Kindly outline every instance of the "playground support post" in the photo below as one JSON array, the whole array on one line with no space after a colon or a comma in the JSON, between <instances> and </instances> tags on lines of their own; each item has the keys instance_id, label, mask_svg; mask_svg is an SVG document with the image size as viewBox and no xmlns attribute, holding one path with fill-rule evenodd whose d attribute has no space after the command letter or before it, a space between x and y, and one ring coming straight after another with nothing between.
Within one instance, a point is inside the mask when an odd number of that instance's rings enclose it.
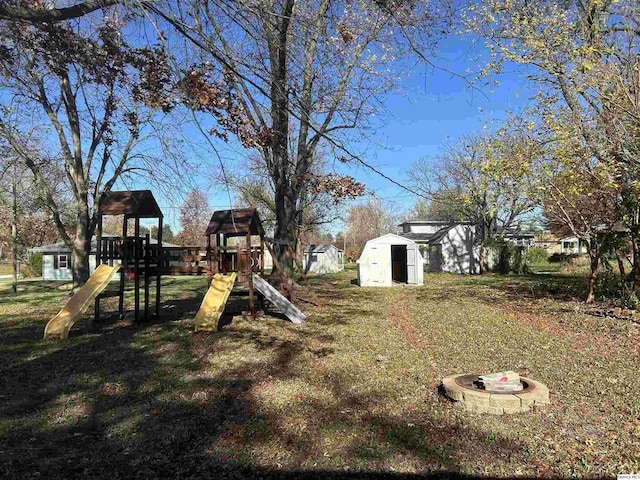
<instances>
[{"instance_id":1,"label":"playground support post","mask_svg":"<svg viewBox=\"0 0 640 480\"><path fill-rule=\"evenodd\" d=\"M98 214L98 219L96 231L96 255L95 268L97 268L102 262L102 215ZM94 311L94 321L100 320L100 296L98 295L95 300Z\"/></svg>"},{"instance_id":2,"label":"playground support post","mask_svg":"<svg viewBox=\"0 0 640 480\"><path fill-rule=\"evenodd\" d=\"M255 320L256 313L255 306L254 289L252 271L252 263L253 259L251 253L251 234L252 233L248 232L246 238L247 247L246 270L249 286L249 296L251 316Z\"/></svg>"},{"instance_id":3,"label":"playground support post","mask_svg":"<svg viewBox=\"0 0 640 480\"><path fill-rule=\"evenodd\" d=\"M139 273L140 267L140 247L139 243L140 237L140 219L136 215L134 225L134 299L134 321L135 323L139 322L140 298L140 277Z\"/></svg>"},{"instance_id":4,"label":"playground support post","mask_svg":"<svg viewBox=\"0 0 640 480\"><path fill-rule=\"evenodd\" d=\"M158 247L157 255L158 255L156 263L157 267L156 274L156 290L155 309L155 313L156 317L160 317L160 306L161 284L161 276L164 266L164 258L162 245L163 225L163 219L161 216L158 220L158 228L157 249Z\"/></svg>"},{"instance_id":5,"label":"playground support post","mask_svg":"<svg viewBox=\"0 0 640 480\"><path fill-rule=\"evenodd\" d=\"M146 321L149 317L149 304L150 282L150 277L149 273L150 265L150 235L151 234L147 233L144 238L143 246L144 264L145 277L144 280L144 317Z\"/></svg>"},{"instance_id":6,"label":"playground support post","mask_svg":"<svg viewBox=\"0 0 640 480\"><path fill-rule=\"evenodd\" d=\"M120 272L119 304L118 310L120 319L124 319L124 297L125 279L126 271L128 267L128 256L126 251L127 247L126 236L127 238L128 224L129 217L125 214L123 220L122 240L121 249L121 258L122 268Z\"/></svg>"}]
</instances>

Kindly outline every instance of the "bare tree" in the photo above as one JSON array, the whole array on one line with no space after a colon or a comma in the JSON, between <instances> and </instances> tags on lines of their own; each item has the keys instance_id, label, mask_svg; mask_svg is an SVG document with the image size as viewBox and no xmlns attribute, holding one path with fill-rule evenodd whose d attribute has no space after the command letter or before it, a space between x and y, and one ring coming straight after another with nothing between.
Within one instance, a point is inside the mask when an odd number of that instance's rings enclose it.
<instances>
[{"instance_id":1,"label":"bare tree","mask_svg":"<svg viewBox=\"0 0 640 480\"><path fill-rule=\"evenodd\" d=\"M158 10L158 14L205 51L209 63L201 63L194 67L186 89L194 100L193 106L205 111L224 109L228 114L217 117L225 131L234 133L247 148L255 149L260 155L264 170L269 174L274 189L276 252L282 265L291 267L293 258L286 258L292 253L306 200L315 187L352 197L363 190L353 179L336 175L314 182L314 168L320 149L326 149L333 157L347 161L360 158L349 148L350 132L363 132L378 106L378 98L395 85L398 60L414 48L426 51L432 40L435 27L445 15L432 3L402 1L384 2L362 0L355 2L320 0L241 0L234 2L210 0L183 2L178 15L173 16ZM224 106L219 101L221 91L227 92Z\"/></svg>"},{"instance_id":2,"label":"bare tree","mask_svg":"<svg viewBox=\"0 0 640 480\"><path fill-rule=\"evenodd\" d=\"M346 238L347 248L346 255L350 258L357 258L361 252L366 242L369 240L384 234L395 232L395 223L393 215L385 205L381 199L373 197L364 203L352 206L349 211L346 221Z\"/></svg>"},{"instance_id":3,"label":"bare tree","mask_svg":"<svg viewBox=\"0 0 640 480\"><path fill-rule=\"evenodd\" d=\"M137 172L152 172L145 163L146 155L137 148L155 132L150 128L154 109L169 109L165 96L169 75L163 49L133 48L123 40L119 23L115 20L101 22L97 27L86 24L59 24L31 26L4 22L0 36L0 80L5 92L0 109L0 136L5 139L15 155L29 168L61 237L73 252L73 278L76 285L84 283L89 275L90 242L96 223L96 213L103 194L111 189L118 179ZM73 233L66 228L65 213L45 175L52 165L59 165L73 201Z\"/></svg>"},{"instance_id":4,"label":"bare tree","mask_svg":"<svg viewBox=\"0 0 640 480\"><path fill-rule=\"evenodd\" d=\"M181 231L176 235L175 240L179 245L188 246L204 246L205 237L204 233L211 217L211 211L206 194L202 190L196 189L192 189L188 194L180 209L180 215Z\"/></svg>"}]
</instances>

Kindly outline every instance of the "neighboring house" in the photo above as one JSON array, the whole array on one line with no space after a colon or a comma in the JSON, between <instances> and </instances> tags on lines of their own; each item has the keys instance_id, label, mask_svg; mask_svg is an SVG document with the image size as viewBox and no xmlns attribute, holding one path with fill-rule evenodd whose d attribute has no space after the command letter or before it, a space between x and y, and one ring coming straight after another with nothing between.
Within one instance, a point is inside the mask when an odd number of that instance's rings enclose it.
<instances>
[{"instance_id":1,"label":"neighboring house","mask_svg":"<svg viewBox=\"0 0 640 480\"><path fill-rule=\"evenodd\" d=\"M474 224L461 222L456 223L447 221L427 219L404 221L399 227L400 235L417 243L424 257L424 262L429 272L444 272L474 274L479 272L479 247L477 241Z\"/></svg>"},{"instance_id":2,"label":"neighboring house","mask_svg":"<svg viewBox=\"0 0 640 480\"><path fill-rule=\"evenodd\" d=\"M72 281L72 254L71 249L61 241L56 243L37 247L29 249L29 253L42 253L42 268L43 280L49 280ZM176 265L181 252L181 247L170 243L163 242L163 250L171 256L170 265ZM91 252L89 258L90 275L93 273L96 267L96 240L94 236L91 243ZM118 238L117 236L103 235L102 239L111 237ZM150 239L150 243L156 243L157 239Z\"/></svg>"},{"instance_id":3,"label":"neighboring house","mask_svg":"<svg viewBox=\"0 0 640 480\"><path fill-rule=\"evenodd\" d=\"M587 253L587 246L585 241L579 239L575 236L570 236L560 239L560 253L567 255L581 255Z\"/></svg>"},{"instance_id":4,"label":"neighboring house","mask_svg":"<svg viewBox=\"0 0 640 480\"><path fill-rule=\"evenodd\" d=\"M535 246L535 239L536 233L532 231L524 231L517 228L512 228L506 230L503 235L504 239L513 243L518 246L524 247L527 249Z\"/></svg>"},{"instance_id":5,"label":"neighboring house","mask_svg":"<svg viewBox=\"0 0 640 480\"><path fill-rule=\"evenodd\" d=\"M444 228L449 227L456 222L433 219L423 219L421 220L414 220L406 221L398 225L398 235L408 238L414 241L419 245L424 246L428 245L430 238L439 231Z\"/></svg>"},{"instance_id":6,"label":"neighboring house","mask_svg":"<svg viewBox=\"0 0 640 480\"><path fill-rule=\"evenodd\" d=\"M319 245L310 245L305 247L303 253L303 269L305 273L318 274L322 274L335 273L344 270L344 256L343 251L330 244L321 244Z\"/></svg>"},{"instance_id":7,"label":"neighboring house","mask_svg":"<svg viewBox=\"0 0 640 480\"><path fill-rule=\"evenodd\" d=\"M561 253L561 241L554 235L548 231L544 231L536 234L534 241L534 246L541 249L545 250L549 255L557 254Z\"/></svg>"},{"instance_id":8,"label":"neighboring house","mask_svg":"<svg viewBox=\"0 0 640 480\"><path fill-rule=\"evenodd\" d=\"M428 267L428 272L445 272L465 274L474 274L479 273L480 269L479 247L476 243L476 236L475 229L472 225L464 224L457 224L445 227L440 230L430 238L425 259L425 263Z\"/></svg>"},{"instance_id":9,"label":"neighboring house","mask_svg":"<svg viewBox=\"0 0 640 480\"><path fill-rule=\"evenodd\" d=\"M394 234L387 234L367 241L360 257L357 261L358 282L360 286L391 286L395 283L402 283L412 285L424 285L424 274L423 259L417 243L410 239Z\"/></svg>"}]
</instances>

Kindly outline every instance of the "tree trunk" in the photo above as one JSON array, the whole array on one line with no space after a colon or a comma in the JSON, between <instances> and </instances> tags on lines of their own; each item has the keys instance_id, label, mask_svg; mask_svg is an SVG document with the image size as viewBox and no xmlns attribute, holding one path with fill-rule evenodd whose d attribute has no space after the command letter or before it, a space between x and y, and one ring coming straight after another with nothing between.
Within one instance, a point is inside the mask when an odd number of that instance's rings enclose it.
<instances>
[{"instance_id":1,"label":"tree trunk","mask_svg":"<svg viewBox=\"0 0 640 480\"><path fill-rule=\"evenodd\" d=\"M13 203L12 210L12 225L11 229L12 235L12 254L13 260L12 264L13 278L13 283L12 287L13 293L17 293L18 271L18 262L17 257L18 253L17 222L17 193L16 186L17 174L15 170L15 164L14 166L14 176L12 184Z\"/></svg>"},{"instance_id":2,"label":"tree trunk","mask_svg":"<svg viewBox=\"0 0 640 480\"><path fill-rule=\"evenodd\" d=\"M88 279L90 275L89 260L91 245L91 240L92 230L89 224L88 208L86 203L77 205L78 211L75 235L72 247L73 256L72 267L73 284L74 288L82 286Z\"/></svg>"},{"instance_id":3,"label":"tree trunk","mask_svg":"<svg viewBox=\"0 0 640 480\"><path fill-rule=\"evenodd\" d=\"M589 250L590 264L590 273L588 281L588 291L585 303L592 303L595 299L595 295L596 279L598 271L599 261L599 248L591 246Z\"/></svg>"},{"instance_id":4,"label":"tree trunk","mask_svg":"<svg viewBox=\"0 0 640 480\"><path fill-rule=\"evenodd\" d=\"M479 244L480 248L479 253L479 274L485 274L489 269L487 264L486 253L486 248L485 243L487 239L487 229L485 223L483 222L480 227L479 237Z\"/></svg>"},{"instance_id":5,"label":"tree trunk","mask_svg":"<svg viewBox=\"0 0 640 480\"><path fill-rule=\"evenodd\" d=\"M637 234L632 229L631 237L633 268L632 272L633 278L633 290L637 295L640 291L640 243Z\"/></svg>"},{"instance_id":6,"label":"tree trunk","mask_svg":"<svg viewBox=\"0 0 640 480\"><path fill-rule=\"evenodd\" d=\"M620 249L616 249L615 253L618 267L622 282L626 282L626 273L624 263L624 254Z\"/></svg>"},{"instance_id":7,"label":"tree trunk","mask_svg":"<svg viewBox=\"0 0 640 480\"><path fill-rule=\"evenodd\" d=\"M298 226L295 196L292 187L282 182L277 189L275 197L276 223L274 238L274 248L278 262L286 275L290 277L294 270L294 259L297 240L297 234Z\"/></svg>"}]
</instances>

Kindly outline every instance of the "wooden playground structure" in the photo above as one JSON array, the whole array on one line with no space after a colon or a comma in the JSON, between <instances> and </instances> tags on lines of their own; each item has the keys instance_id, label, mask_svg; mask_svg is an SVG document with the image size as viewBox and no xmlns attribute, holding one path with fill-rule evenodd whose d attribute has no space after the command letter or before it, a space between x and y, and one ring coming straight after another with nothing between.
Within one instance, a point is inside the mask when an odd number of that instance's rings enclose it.
<instances>
[{"instance_id":1,"label":"wooden playground structure","mask_svg":"<svg viewBox=\"0 0 640 480\"><path fill-rule=\"evenodd\" d=\"M71 327L87 308L89 303L94 302L94 320L100 320L102 298L118 296L118 317L124 318L124 301L127 282L134 281L133 318L135 322L151 318L153 291L153 316L160 318L161 275L205 275L212 278L211 284L196 318L209 320L195 324L197 329L210 330L224 310L227 299L237 280L248 285L249 313L255 319L257 307L264 310L266 303L274 305L295 323L303 322L305 316L291 303L282 274L272 249L267 240L257 211L250 208L215 211L205 232L206 246L181 247L179 256L171 256L162 243L163 214L150 190L112 192L107 194L98 209L98 221L96 231L96 271L91 278L67 303L60 313L50 321L45 330L45 338L54 337L66 338ZM103 217L109 215L123 216L122 237L103 237ZM157 239L152 239L149 234L140 235L140 219L156 219L158 230ZM265 255L267 251L271 254L273 269L268 276L265 271ZM118 272L120 276L118 290L104 290ZM280 281L281 291L277 290L265 280Z\"/></svg>"}]
</instances>

